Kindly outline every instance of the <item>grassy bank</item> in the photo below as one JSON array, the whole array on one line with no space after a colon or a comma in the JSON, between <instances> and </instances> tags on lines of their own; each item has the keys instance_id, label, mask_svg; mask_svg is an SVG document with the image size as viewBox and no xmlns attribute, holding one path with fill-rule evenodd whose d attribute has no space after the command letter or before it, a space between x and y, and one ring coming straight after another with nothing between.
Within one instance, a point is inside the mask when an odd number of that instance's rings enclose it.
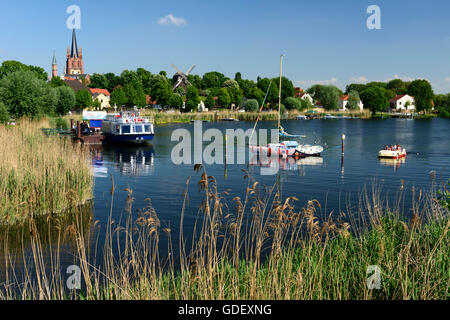
<instances>
[{"instance_id":1,"label":"grassy bank","mask_svg":"<svg viewBox=\"0 0 450 320\"><path fill-rule=\"evenodd\" d=\"M73 144L71 140L57 137L47 137L41 132L40 128L49 126L48 120L36 121L21 120L16 126L0 126L0 224L6 224L19 222L32 216L52 212L59 212L67 207L69 203L80 203L92 197L92 191L93 181L89 165L89 153L80 146Z\"/></svg>"},{"instance_id":2,"label":"grassy bank","mask_svg":"<svg viewBox=\"0 0 450 320\"><path fill-rule=\"evenodd\" d=\"M37 279L29 277L23 283L16 283L19 293L0 286L0 298L82 299L447 299L449 286L450 224L448 208L439 202L434 191L420 194L413 207L412 216L405 218L400 213L401 201L390 207L383 199L379 190L361 193L358 212L348 212L329 216L320 214L320 203L311 200L299 211L293 204L297 201L293 196L280 200L275 187L263 187L249 179L245 199L235 198L227 204L213 177L208 177L206 172L199 172L200 180L195 188L204 194L204 201L198 212L198 220L193 230L184 228L184 205L180 212L179 232L174 232L169 226L162 223L157 213L150 205L134 214L132 190L128 190L127 207L128 218L122 226L116 226L112 221L108 222L101 267L95 268L87 258L84 234L75 227L71 228L70 234L77 246L76 250L84 284L82 290L69 291L65 288L64 271L59 270L57 261L47 262L51 269L50 274L39 273ZM368 289L367 267L378 265L381 279L379 289ZM40 270L44 270L42 258L26 262L31 271L38 264ZM188 204L189 180L183 202ZM114 201L114 186L112 190L111 211ZM399 200L404 196L404 190L399 190Z\"/></svg>"}]
</instances>

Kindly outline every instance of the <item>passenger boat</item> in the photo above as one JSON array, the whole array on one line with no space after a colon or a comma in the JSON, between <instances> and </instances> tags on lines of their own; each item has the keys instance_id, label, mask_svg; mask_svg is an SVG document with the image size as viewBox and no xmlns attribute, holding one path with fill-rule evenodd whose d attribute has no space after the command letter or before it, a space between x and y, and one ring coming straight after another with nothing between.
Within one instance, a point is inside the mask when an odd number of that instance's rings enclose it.
<instances>
[{"instance_id":1,"label":"passenger boat","mask_svg":"<svg viewBox=\"0 0 450 320\"><path fill-rule=\"evenodd\" d=\"M378 157L381 158L398 159L407 157L406 156L407 152L405 148L397 147L399 148L393 149L384 149L379 151L378 153Z\"/></svg>"},{"instance_id":2,"label":"passenger boat","mask_svg":"<svg viewBox=\"0 0 450 320\"><path fill-rule=\"evenodd\" d=\"M108 141L115 143L126 143L141 144L146 143L153 139L154 135L154 130L153 123L147 118L140 116L138 110L133 112L123 112L111 114L108 114L103 122L102 131L106 136Z\"/></svg>"}]
</instances>

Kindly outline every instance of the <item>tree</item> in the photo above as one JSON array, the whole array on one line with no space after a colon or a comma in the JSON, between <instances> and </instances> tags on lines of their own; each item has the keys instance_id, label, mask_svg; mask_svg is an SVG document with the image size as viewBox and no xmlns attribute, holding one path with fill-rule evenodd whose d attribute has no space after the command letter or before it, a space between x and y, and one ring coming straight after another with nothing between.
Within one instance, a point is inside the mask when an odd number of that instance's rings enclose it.
<instances>
[{"instance_id":1,"label":"tree","mask_svg":"<svg viewBox=\"0 0 450 320\"><path fill-rule=\"evenodd\" d=\"M266 101L269 102L274 102L277 100L279 92L278 93L278 88L275 80L272 80L272 81L268 78L261 78L257 83L257 87L263 92L264 96L265 96L267 92L267 96ZM269 87L270 84L270 89Z\"/></svg>"},{"instance_id":2,"label":"tree","mask_svg":"<svg viewBox=\"0 0 450 320\"><path fill-rule=\"evenodd\" d=\"M284 101L285 98L294 96L294 88L293 84L290 80L285 77L282 77L281 82L281 101ZM276 85L277 90L279 90L279 77L272 79L272 85Z\"/></svg>"},{"instance_id":3,"label":"tree","mask_svg":"<svg viewBox=\"0 0 450 320\"><path fill-rule=\"evenodd\" d=\"M397 95L398 93L398 92L404 89L406 89L405 83L400 79L393 79L388 82L386 86L386 89L393 90Z\"/></svg>"},{"instance_id":4,"label":"tree","mask_svg":"<svg viewBox=\"0 0 450 320\"><path fill-rule=\"evenodd\" d=\"M350 84L346 86L346 88L345 93L348 94L352 91L356 91L359 94L366 89L366 85L364 84L360 84L356 83L358 84Z\"/></svg>"},{"instance_id":5,"label":"tree","mask_svg":"<svg viewBox=\"0 0 450 320\"><path fill-rule=\"evenodd\" d=\"M201 90L199 89L203 88L202 78L201 77L197 75L193 75L189 74L188 77L188 81L194 86L198 89ZM179 87L177 87L181 89L183 88Z\"/></svg>"},{"instance_id":6,"label":"tree","mask_svg":"<svg viewBox=\"0 0 450 320\"><path fill-rule=\"evenodd\" d=\"M7 74L12 73L18 71L29 71L33 73L37 78L42 80L47 81L48 77L48 75L43 68L35 66L22 64L21 62L12 60L7 60L9 61L3 61L1 66L0 69L0 79L6 76Z\"/></svg>"},{"instance_id":7,"label":"tree","mask_svg":"<svg viewBox=\"0 0 450 320\"><path fill-rule=\"evenodd\" d=\"M299 99L292 97L287 97L283 102L283 103L288 110L302 110L302 104Z\"/></svg>"},{"instance_id":8,"label":"tree","mask_svg":"<svg viewBox=\"0 0 450 320\"><path fill-rule=\"evenodd\" d=\"M56 106L56 113L60 115L64 115L68 113L69 111L74 109L76 101L75 93L74 93L73 89L67 86L61 86L56 89L57 91L57 96L58 98Z\"/></svg>"},{"instance_id":9,"label":"tree","mask_svg":"<svg viewBox=\"0 0 450 320\"><path fill-rule=\"evenodd\" d=\"M434 96L434 93L430 84L427 80L418 79L420 80L415 80L409 85L408 90L409 95L414 97L417 111L428 110L432 108L432 100Z\"/></svg>"},{"instance_id":10,"label":"tree","mask_svg":"<svg viewBox=\"0 0 450 320\"><path fill-rule=\"evenodd\" d=\"M102 74L94 73L90 78L90 82L89 87L91 88L95 88L108 89L109 86L107 78L103 75Z\"/></svg>"},{"instance_id":11,"label":"tree","mask_svg":"<svg viewBox=\"0 0 450 320\"><path fill-rule=\"evenodd\" d=\"M234 88L239 89L239 85L237 81L235 80L230 79L225 81L224 80L223 87L227 89Z\"/></svg>"},{"instance_id":12,"label":"tree","mask_svg":"<svg viewBox=\"0 0 450 320\"><path fill-rule=\"evenodd\" d=\"M128 83L124 85L123 90L125 95L127 99L126 105L130 107L136 106L140 107L144 107L146 104L146 96L143 90L142 84L139 82L135 82L137 83Z\"/></svg>"},{"instance_id":13,"label":"tree","mask_svg":"<svg viewBox=\"0 0 450 320\"><path fill-rule=\"evenodd\" d=\"M194 110L197 108L199 103L200 103L200 99L198 89L192 86L189 86L187 89L186 96L185 111L189 111Z\"/></svg>"},{"instance_id":14,"label":"tree","mask_svg":"<svg viewBox=\"0 0 450 320\"><path fill-rule=\"evenodd\" d=\"M53 77L49 83L49 85L55 88L58 87L64 86L68 86L65 82L64 80L63 80L58 76L54 77Z\"/></svg>"},{"instance_id":15,"label":"tree","mask_svg":"<svg viewBox=\"0 0 450 320\"><path fill-rule=\"evenodd\" d=\"M204 103L205 103L205 107L209 109L214 108L215 106L215 102L214 95L211 93L209 93Z\"/></svg>"},{"instance_id":16,"label":"tree","mask_svg":"<svg viewBox=\"0 0 450 320\"><path fill-rule=\"evenodd\" d=\"M389 102L385 95L385 90L380 87L372 86L374 87L369 87L363 91L360 95L361 100L366 108L368 108L374 114L378 111L383 111L389 106Z\"/></svg>"},{"instance_id":17,"label":"tree","mask_svg":"<svg viewBox=\"0 0 450 320\"><path fill-rule=\"evenodd\" d=\"M339 98L340 94L338 88L334 86L330 85L325 85L327 86L321 86L317 93L314 96L315 99L319 101L325 109L330 110L337 109L338 107Z\"/></svg>"},{"instance_id":18,"label":"tree","mask_svg":"<svg viewBox=\"0 0 450 320\"><path fill-rule=\"evenodd\" d=\"M171 86L166 78L165 78L161 76L155 78L151 81L150 94L153 100L157 100L158 104L162 107L163 107L169 104L170 98L171 98L173 94Z\"/></svg>"},{"instance_id":19,"label":"tree","mask_svg":"<svg viewBox=\"0 0 450 320\"><path fill-rule=\"evenodd\" d=\"M121 106L126 104L127 102L127 98L122 88L123 87L118 87L112 91L110 100L110 104L113 106L115 105L120 107Z\"/></svg>"},{"instance_id":20,"label":"tree","mask_svg":"<svg viewBox=\"0 0 450 320\"><path fill-rule=\"evenodd\" d=\"M112 92L117 86L122 85L121 78L121 77L116 75L113 73L106 73L104 75L107 81L108 85L107 90L110 92Z\"/></svg>"},{"instance_id":21,"label":"tree","mask_svg":"<svg viewBox=\"0 0 450 320\"><path fill-rule=\"evenodd\" d=\"M351 110L355 110L359 109L360 97L358 92L354 90L353 90L348 93L349 99L348 97L348 102L346 106L346 108Z\"/></svg>"},{"instance_id":22,"label":"tree","mask_svg":"<svg viewBox=\"0 0 450 320\"><path fill-rule=\"evenodd\" d=\"M45 81L40 79L31 71L26 71L20 70L15 72L9 73L0 80L0 99L6 106L11 116L18 118L25 116L32 118L38 118L47 112L53 112L56 102L56 95L54 89L48 85Z\"/></svg>"},{"instance_id":23,"label":"tree","mask_svg":"<svg viewBox=\"0 0 450 320\"><path fill-rule=\"evenodd\" d=\"M76 104L75 104L78 108L82 110L87 108L91 107L92 103L92 97L88 90L82 89L84 90L80 90L75 94L76 98Z\"/></svg>"},{"instance_id":24,"label":"tree","mask_svg":"<svg viewBox=\"0 0 450 320\"><path fill-rule=\"evenodd\" d=\"M231 99L227 89L226 88L222 88L219 90L218 99L218 105L224 108L228 108L231 102Z\"/></svg>"},{"instance_id":25,"label":"tree","mask_svg":"<svg viewBox=\"0 0 450 320\"><path fill-rule=\"evenodd\" d=\"M202 79L203 85L203 89L212 88L221 88L225 80L225 76L221 73L217 72L213 71L215 72L208 72L204 74Z\"/></svg>"},{"instance_id":26,"label":"tree","mask_svg":"<svg viewBox=\"0 0 450 320\"><path fill-rule=\"evenodd\" d=\"M0 100L0 123L3 124L7 124L10 119L10 115L8 110L4 103L3 104Z\"/></svg>"},{"instance_id":27,"label":"tree","mask_svg":"<svg viewBox=\"0 0 450 320\"><path fill-rule=\"evenodd\" d=\"M172 108L181 109L183 105L183 98L178 94L175 93L170 97L169 104Z\"/></svg>"},{"instance_id":28,"label":"tree","mask_svg":"<svg viewBox=\"0 0 450 320\"><path fill-rule=\"evenodd\" d=\"M246 95L245 96L249 99L256 99L260 105L261 103L262 105L264 98L264 92L263 92L255 85L248 90Z\"/></svg>"},{"instance_id":29,"label":"tree","mask_svg":"<svg viewBox=\"0 0 450 320\"><path fill-rule=\"evenodd\" d=\"M239 83L242 79L241 73L239 72L238 71L235 75L234 81L235 80Z\"/></svg>"},{"instance_id":30,"label":"tree","mask_svg":"<svg viewBox=\"0 0 450 320\"><path fill-rule=\"evenodd\" d=\"M231 103L235 105L236 106L240 106L242 102L242 100L243 94L241 89L234 87L232 87L227 89L231 99Z\"/></svg>"},{"instance_id":31,"label":"tree","mask_svg":"<svg viewBox=\"0 0 450 320\"><path fill-rule=\"evenodd\" d=\"M259 109L259 105L257 100L255 99L247 99L243 105L245 111L249 112L253 112L258 110Z\"/></svg>"}]
</instances>

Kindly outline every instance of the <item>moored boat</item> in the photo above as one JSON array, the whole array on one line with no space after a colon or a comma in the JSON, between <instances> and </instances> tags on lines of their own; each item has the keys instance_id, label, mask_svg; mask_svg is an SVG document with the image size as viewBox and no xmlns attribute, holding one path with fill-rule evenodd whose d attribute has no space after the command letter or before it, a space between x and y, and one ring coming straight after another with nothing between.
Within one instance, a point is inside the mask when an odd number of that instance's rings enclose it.
<instances>
[{"instance_id":1,"label":"moored boat","mask_svg":"<svg viewBox=\"0 0 450 320\"><path fill-rule=\"evenodd\" d=\"M154 130L153 123L147 118L139 116L138 112L119 112L121 113L108 114L103 122L102 131L107 137L108 141L115 143L130 143L139 144L146 143L153 139L154 135Z\"/></svg>"},{"instance_id":2,"label":"moored boat","mask_svg":"<svg viewBox=\"0 0 450 320\"><path fill-rule=\"evenodd\" d=\"M378 152L378 157L381 158L398 159L407 157L406 156L407 152L405 148L401 148L400 146L396 146L395 148L386 148Z\"/></svg>"}]
</instances>

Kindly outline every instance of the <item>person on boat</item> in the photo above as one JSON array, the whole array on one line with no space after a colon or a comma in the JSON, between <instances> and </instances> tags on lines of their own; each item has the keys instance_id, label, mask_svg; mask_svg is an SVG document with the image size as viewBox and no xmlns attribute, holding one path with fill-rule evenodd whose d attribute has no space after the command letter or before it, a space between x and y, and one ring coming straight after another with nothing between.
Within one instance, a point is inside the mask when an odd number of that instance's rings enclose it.
<instances>
[{"instance_id":1,"label":"person on boat","mask_svg":"<svg viewBox=\"0 0 450 320\"><path fill-rule=\"evenodd\" d=\"M388 150L389 149L388 145L385 145L385 146L384 150Z\"/></svg>"}]
</instances>

